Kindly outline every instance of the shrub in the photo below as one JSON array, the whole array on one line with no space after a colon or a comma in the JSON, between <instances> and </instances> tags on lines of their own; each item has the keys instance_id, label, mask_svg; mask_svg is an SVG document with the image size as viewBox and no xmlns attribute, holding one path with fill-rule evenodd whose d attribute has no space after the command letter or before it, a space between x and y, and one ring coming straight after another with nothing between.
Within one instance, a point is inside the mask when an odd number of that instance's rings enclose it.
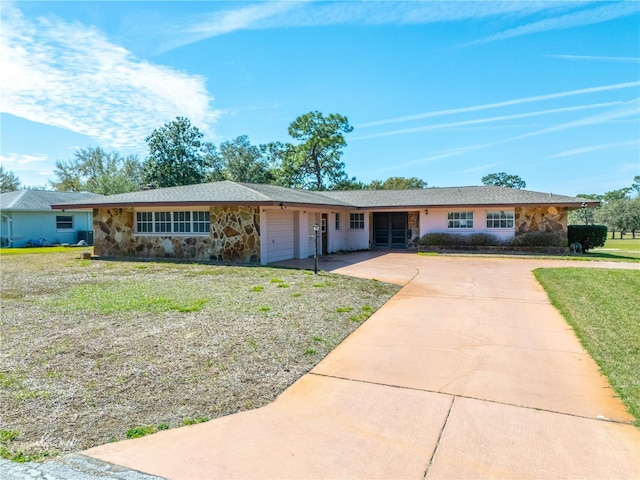
<instances>
[{"instance_id":1,"label":"shrub","mask_svg":"<svg viewBox=\"0 0 640 480\"><path fill-rule=\"evenodd\" d=\"M504 242L496 236L492 234L484 233L475 233L465 237L469 245L476 246L499 246L504 244Z\"/></svg>"},{"instance_id":2,"label":"shrub","mask_svg":"<svg viewBox=\"0 0 640 480\"><path fill-rule=\"evenodd\" d=\"M508 242L508 246L521 247L544 247L548 246L553 247L567 247L567 241L563 235L553 232L530 231L516 236Z\"/></svg>"},{"instance_id":3,"label":"shrub","mask_svg":"<svg viewBox=\"0 0 640 480\"><path fill-rule=\"evenodd\" d=\"M585 252L596 247L604 246L607 238L607 227L603 225L568 225L568 240L569 244L578 243L582 246L582 251Z\"/></svg>"},{"instance_id":4,"label":"shrub","mask_svg":"<svg viewBox=\"0 0 640 480\"><path fill-rule=\"evenodd\" d=\"M420 238L419 243L421 245L442 245L446 246L459 245L466 245L465 240L463 235L459 235L446 233L427 233Z\"/></svg>"},{"instance_id":5,"label":"shrub","mask_svg":"<svg viewBox=\"0 0 640 480\"><path fill-rule=\"evenodd\" d=\"M499 238L494 235L485 233L475 233L467 235L462 234L440 233L427 233L420 239L419 244L424 245L460 246L487 246L502 245L503 243Z\"/></svg>"}]
</instances>

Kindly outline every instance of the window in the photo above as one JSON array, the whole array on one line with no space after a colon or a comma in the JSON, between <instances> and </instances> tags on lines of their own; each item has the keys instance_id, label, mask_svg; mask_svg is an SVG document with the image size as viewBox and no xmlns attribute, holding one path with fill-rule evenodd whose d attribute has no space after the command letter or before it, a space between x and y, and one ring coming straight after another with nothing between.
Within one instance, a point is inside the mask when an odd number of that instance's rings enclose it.
<instances>
[{"instance_id":1,"label":"window","mask_svg":"<svg viewBox=\"0 0 640 480\"><path fill-rule=\"evenodd\" d=\"M209 212L203 211L193 212L193 232L200 233L209 233L210 229L210 217Z\"/></svg>"},{"instance_id":2,"label":"window","mask_svg":"<svg viewBox=\"0 0 640 480\"><path fill-rule=\"evenodd\" d=\"M73 230L73 216L70 216L62 215L60 216L56 216L56 229L59 230Z\"/></svg>"},{"instance_id":3,"label":"window","mask_svg":"<svg viewBox=\"0 0 640 480\"><path fill-rule=\"evenodd\" d=\"M349 228L352 229L364 229L364 213L350 213Z\"/></svg>"},{"instance_id":4,"label":"window","mask_svg":"<svg viewBox=\"0 0 640 480\"><path fill-rule=\"evenodd\" d=\"M341 214L337 213L335 215L335 230L340 230L340 215Z\"/></svg>"},{"instance_id":5,"label":"window","mask_svg":"<svg viewBox=\"0 0 640 480\"><path fill-rule=\"evenodd\" d=\"M473 229L473 212L471 211L469 212L448 212L448 221L447 228L454 229Z\"/></svg>"},{"instance_id":6,"label":"window","mask_svg":"<svg viewBox=\"0 0 640 480\"><path fill-rule=\"evenodd\" d=\"M136 212L136 231L139 233L149 233L153 232L153 216L152 212Z\"/></svg>"},{"instance_id":7,"label":"window","mask_svg":"<svg viewBox=\"0 0 640 480\"><path fill-rule=\"evenodd\" d=\"M187 233L191 232L191 212L173 212L173 232L178 233Z\"/></svg>"},{"instance_id":8,"label":"window","mask_svg":"<svg viewBox=\"0 0 640 480\"><path fill-rule=\"evenodd\" d=\"M514 228L514 212L510 211L488 211L486 215L486 227L490 229L495 228Z\"/></svg>"},{"instance_id":9,"label":"window","mask_svg":"<svg viewBox=\"0 0 640 480\"><path fill-rule=\"evenodd\" d=\"M208 234L210 227L210 215L208 211L148 212L136 212L136 233L176 234L186 234L190 233L203 234Z\"/></svg>"},{"instance_id":10,"label":"window","mask_svg":"<svg viewBox=\"0 0 640 480\"><path fill-rule=\"evenodd\" d=\"M155 233L163 233L172 232L171 227L171 212L154 212L154 221L155 219L154 228Z\"/></svg>"}]
</instances>

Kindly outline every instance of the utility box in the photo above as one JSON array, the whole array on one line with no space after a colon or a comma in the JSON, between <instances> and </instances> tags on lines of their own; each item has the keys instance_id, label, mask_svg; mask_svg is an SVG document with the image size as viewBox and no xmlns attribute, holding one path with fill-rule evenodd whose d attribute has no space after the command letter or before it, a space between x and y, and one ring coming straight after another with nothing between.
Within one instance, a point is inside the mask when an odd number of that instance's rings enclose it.
<instances>
[{"instance_id":1,"label":"utility box","mask_svg":"<svg viewBox=\"0 0 640 480\"><path fill-rule=\"evenodd\" d=\"M87 242L88 245L93 246L93 231L78 231L77 234L77 241L79 242L83 240Z\"/></svg>"}]
</instances>

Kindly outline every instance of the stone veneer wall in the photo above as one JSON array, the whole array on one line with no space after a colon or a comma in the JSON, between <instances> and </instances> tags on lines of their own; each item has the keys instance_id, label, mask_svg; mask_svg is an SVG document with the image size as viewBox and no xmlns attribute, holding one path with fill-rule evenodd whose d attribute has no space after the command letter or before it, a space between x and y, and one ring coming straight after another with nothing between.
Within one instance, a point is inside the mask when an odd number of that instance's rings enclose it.
<instances>
[{"instance_id":1,"label":"stone veneer wall","mask_svg":"<svg viewBox=\"0 0 640 480\"><path fill-rule=\"evenodd\" d=\"M408 241L408 247L414 247L418 245L420 237L419 215L419 211L408 211L408 228L411 232L411 237Z\"/></svg>"},{"instance_id":2,"label":"stone veneer wall","mask_svg":"<svg viewBox=\"0 0 640 480\"><path fill-rule=\"evenodd\" d=\"M548 206L550 207L515 207L515 230L516 236L523 233L535 231L560 233L566 237L568 232L567 224L568 208L562 207Z\"/></svg>"},{"instance_id":3,"label":"stone veneer wall","mask_svg":"<svg viewBox=\"0 0 640 480\"><path fill-rule=\"evenodd\" d=\"M230 263L260 263L260 233L259 228L260 220L258 210L252 207L210 207L211 227L209 235L193 235L159 236L135 235L134 226L134 211L130 208L116 208L94 209L94 254L100 256L115 257L165 258L188 259L203 261L218 261Z\"/></svg>"},{"instance_id":4,"label":"stone veneer wall","mask_svg":"<svg viewBox=\"0 0 640 480\"><path fill-rule=\"evenodd\" d=\"M211 229L212 245L211 260L229 263L260 263L260 216L258 208L250 207L233 207L211 207Z\"/></svg>"}]
</instances>

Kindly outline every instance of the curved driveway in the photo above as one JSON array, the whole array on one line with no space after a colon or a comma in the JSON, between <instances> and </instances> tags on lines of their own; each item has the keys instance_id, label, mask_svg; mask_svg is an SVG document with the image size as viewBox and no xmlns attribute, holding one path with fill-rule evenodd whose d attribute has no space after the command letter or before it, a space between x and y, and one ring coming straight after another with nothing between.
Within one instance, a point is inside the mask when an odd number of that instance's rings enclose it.
<instances>
[{"instance_id":1,"label":"curved driveway","mask_svg":"<svg viewBox=\"0 0 640 480\"><path fill-rule=\"evenodd\" d=\"M383 479L511 478L640 478L640 430L629 424L632 420L560 315L555 311L530 271L539 267L638 268L637 264L615 264L473 257L422 257L407 253L364 254L323 259L322 268L343 274L396 282L405 287L319 364L267 407L145 437L97 447L82 453L92 457L167 478L379 478Z\"/></svg>"}]
</instances>

